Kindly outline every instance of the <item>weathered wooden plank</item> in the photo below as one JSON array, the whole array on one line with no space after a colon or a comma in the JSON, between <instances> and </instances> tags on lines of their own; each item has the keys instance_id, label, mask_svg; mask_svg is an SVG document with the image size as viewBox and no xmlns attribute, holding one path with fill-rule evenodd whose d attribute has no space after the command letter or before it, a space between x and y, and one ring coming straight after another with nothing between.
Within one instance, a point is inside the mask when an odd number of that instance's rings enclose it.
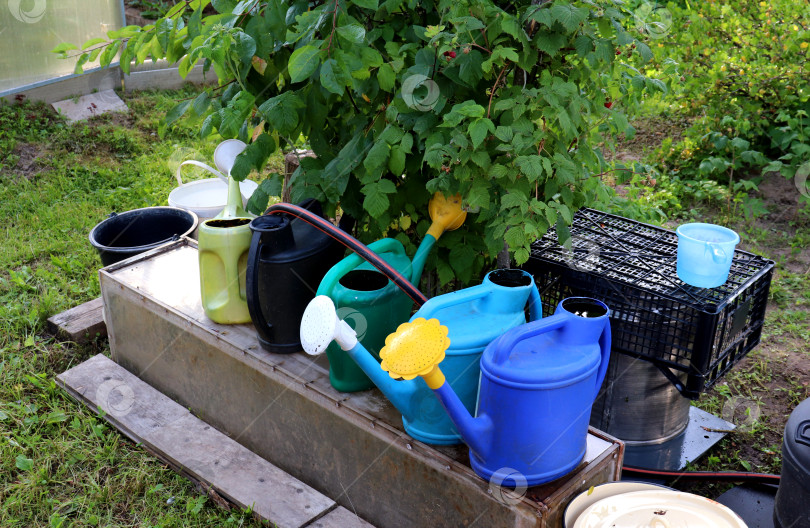
<instances>
[{"instance_id":1,"label":"weathered wooden plank","mask_svg":"<svg viewBox=\"0 0 810 528\"><path fill-rule=\"evenodd\" d=\"M335 502L249 450L194 416L187 410L103 355L100 354L59 375L56 381L78 399L94 409L100 408L105 413L104 418L132 440L141 443L160 458L208 488L242 508L251 507L256 515L281 527L303 527L324 516L337 506Z\"/></svg>"},{"instance_id":2,"label":"weathered wooden plank","mask_svg":"<svg viewBox=\"0 0 810 528\"><path fill-rule=\"evenodd\" d=\"M98 337L107 337L107 329L103 317L103 301L100 297L53 316L47 320L47 328L50 333L60 338L82 344L89 342Z\"/></svg>"},{"instance_id":3,"label":"weathered wooden plank","mask_svg":"<svg viewBox=\"0 0 810 528\"><path fill-rule=\"evenodd\" d=\"M354 513L340 506L330 512L325 516L312 522L306 528L373 528L373 526L362 519Z\"/></svg>"}]
</instances>

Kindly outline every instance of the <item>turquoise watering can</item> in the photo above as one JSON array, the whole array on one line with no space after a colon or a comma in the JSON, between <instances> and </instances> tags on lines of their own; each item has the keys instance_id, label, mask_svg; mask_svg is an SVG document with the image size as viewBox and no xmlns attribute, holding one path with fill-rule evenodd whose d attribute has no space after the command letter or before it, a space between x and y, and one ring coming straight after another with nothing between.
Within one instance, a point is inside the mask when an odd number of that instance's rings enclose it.
<instances>
[{"instance_id":1,"label":"turquoise watering can","mask_svg":"<svg viewBox=\"0 0 810 528\"><path fill-rule=\"evenodd\" d=\"M481 477L509 487L532 486L555 480L573 470L585 456L591 406L604 379L608 364L611 340L608 306L599 301L587 298L568 298L561 302L553 316L512 328L487 346L481 358L481 375L478 407L474 419L468 404L447 380L446 354L453 341L453 333L436 319L418 318L403 325L387 339L381 354L383 371L410 384L418 375L435 392L470 450L471 467Z\"/></svg>"},{"instance_id":2,"label":"turquoise watering can","mask_svg":"<svg viewBox=\"0 0 810 528\"><path fill-rule=\"evenodd\" d=\"M320 283L316 294L329 296L337 307L340 318L351 322L365 348L379 361L379 351L384 344L385 338L410 316L414 302L381 272L356 254L351 254L329 270ZM460 195L446 198L440 193L436 193L429 203L429 211L432 223L411 262L399 240L387 238L372 243L367 247L381 257L387 264L409 280L413 285L418 286L426 260L435 243L445 231L454 230L461 226L466 218ZM333 342L326 350L330 366L330 381L333 387L342 392L355 392L372 388L374 384L358 365Z\"/></svg>"},{"instance_id":3,"label":"turquoise watering can","mask_svg":"<svg viewBox=\"0 0 810 528\"><path fill-rule=\"evenodd\" d=\"M452 386L467 409L472 412L475 407L479 377L479 361L484 348L494 339L509 329L526 322L524 308L528 300L531 320L540 319L542 306L531 275L521 270L497 270L487 274L481 285L435 297L427 301L411 320L434 317L440 320L449 330L454 345L447 352L445 361L442 365ZM319 296L308 305L301 323L301 340L304 350L312 355L323 352L333 339L359 366L402 414L406 431L415 439L433 445L451 445L462 442L453 424L427 385L419 378L400 383L382 371L375 357L359 343L357 333L347 323L339 318L333 303L328 297Z\"/></svg>"}]
</instances>

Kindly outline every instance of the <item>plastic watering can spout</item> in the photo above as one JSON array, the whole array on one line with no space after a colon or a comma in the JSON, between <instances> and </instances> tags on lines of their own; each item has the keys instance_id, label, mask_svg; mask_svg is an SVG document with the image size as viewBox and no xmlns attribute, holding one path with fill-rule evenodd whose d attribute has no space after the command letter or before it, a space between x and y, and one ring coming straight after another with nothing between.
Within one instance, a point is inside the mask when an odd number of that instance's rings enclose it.
<instances>
[{"instance_id":1,"label":"plastic watering can spout","mask_svg":"<svg viewBox=\"0 0 810 528\"><path fill-rule=\"evenodd\" d=\"M438 366L444 358L450 343L447 327L441 325L437 319L417 318L411 322L400 325L396 332L388 336L385 347L379 352L382 359L381 368L393 378L411 380L420 375L427 385L436 393L465 442L476 453L485 454L489 444L492 421L486 416L473 418L446 380L444 375Z\"/></svg>"},{"instance_id":2,"label":"plastic watering can spout","mask_svg":"<svg viewBox=\"0 0 810 528\"><path fill-rule=\"evenodd\" d=\"M428 209L432 224L428 230L413 259L411 277L411 282L417 284L420 279L428 256L436 241L442 236L444 232L458 229L464 223L467 213L462 207L462 201L460 193L447 199L438 191L430 200Z\"/></svg>"},{"instance_id":3,"label":"plastic watering can spout","mask_svg":"<svg viewBox=\"0 0 810 528\"><path fill-rule=\"evenodd\" d=\"M252 218L255 216L248 213L244 208L242 204L242 197L239 182L229 175L228 178L228 193L226 206L223 209L216 217L218 219L245 218Z\"/></svg>"},{"instance_id":4,"label":"plastic watering can spout","mask_svg":"<svg viewBox=\"0 0 810 528\"><path fill-rule=\"evenodd\" d=\"M410 398L415 390L415 382L396 382L383 371L370 352L358 341L356 333L349 324L339 318L334 303L330 297L318 294L308 305L302 318L300 329L301 344L305 352L311 355L318 355L324 352L333 339L354 360L399 411L407 417L409 416Z\"/></svg>"}]
</instances>

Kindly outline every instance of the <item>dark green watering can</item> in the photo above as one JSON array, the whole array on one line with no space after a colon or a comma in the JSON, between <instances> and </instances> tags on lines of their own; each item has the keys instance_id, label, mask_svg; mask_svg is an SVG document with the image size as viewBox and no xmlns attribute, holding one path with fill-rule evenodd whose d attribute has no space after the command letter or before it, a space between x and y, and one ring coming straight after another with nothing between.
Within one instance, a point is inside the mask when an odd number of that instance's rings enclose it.
<instances>
[{"instance_id":1,"label":"dark green watering can","mask_svg":"<svg viewBox=\"0 0 810 528\"><path fill-rule=\"evenodd\" d=\"M356 254L352 254L334 266L324 277L317 291L317 295L326 295L333 299L339 317L352 325L366 349L379 361L379 350L385 345L385 338L410 317L414 302L384 275ZM461 226L466 218L466 212L462 209L460 196L446 198L439 192L430 200L429 211L433 222L412 260L408 258L403 246L398 240L385 238L367 246L413 284L418 285L428 255L439 237L447 230L454 230ZM372 388L374 384L355 362L337 344L332 343L327 350L330 366L330 380L333 387L342 392L355 392Z\"/></svg>"}]
</instances>

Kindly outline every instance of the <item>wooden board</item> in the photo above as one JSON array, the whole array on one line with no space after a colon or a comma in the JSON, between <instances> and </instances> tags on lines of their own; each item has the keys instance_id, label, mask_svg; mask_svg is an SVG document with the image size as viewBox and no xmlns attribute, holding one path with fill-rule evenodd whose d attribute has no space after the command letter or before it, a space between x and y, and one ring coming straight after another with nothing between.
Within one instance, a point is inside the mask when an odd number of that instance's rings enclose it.
<instances>
[{"instance_id":1,"label":"wooden board","mask_svg":"<svg viewBox=\"0 0 810 528\"><path fill-rule=\"evenodd\" d=\"M360 519L357 515L342 507L339 507L330 512L325 516L311 523L307 528L363 528L373 526Z\"/></svg>"},{"instance_id":2,"label":"wooden board","mask_svg":"<svg viewBox=\"0 0 810 528\"><path fill-rule=\"evenodd\" d=\"M251 507L256 516L270 521L280 527L305 527L320 519L326 519L337 507L335 502L257 455L194 416L187 410L104 356L100 354L57 376L57 382L76 398L95 410L100 409L106 413L102 416L121 432L194 480L242 508ZM346 516L350 512L336 512L336 516Z\"/></svg>"},{"instance_id":3,"label":"wooden board","mask_svg":"<svg viewBox=\"0 0 810 528\"><path fill-rule=\"evenodd\" d=\"M56 315L48 319L47 324L48 331L59 338L82 344L89 342L98 337L103 338L107 336L107 329L103 317L103 301L100 297Z\"/></svg>"}]
</instances>

